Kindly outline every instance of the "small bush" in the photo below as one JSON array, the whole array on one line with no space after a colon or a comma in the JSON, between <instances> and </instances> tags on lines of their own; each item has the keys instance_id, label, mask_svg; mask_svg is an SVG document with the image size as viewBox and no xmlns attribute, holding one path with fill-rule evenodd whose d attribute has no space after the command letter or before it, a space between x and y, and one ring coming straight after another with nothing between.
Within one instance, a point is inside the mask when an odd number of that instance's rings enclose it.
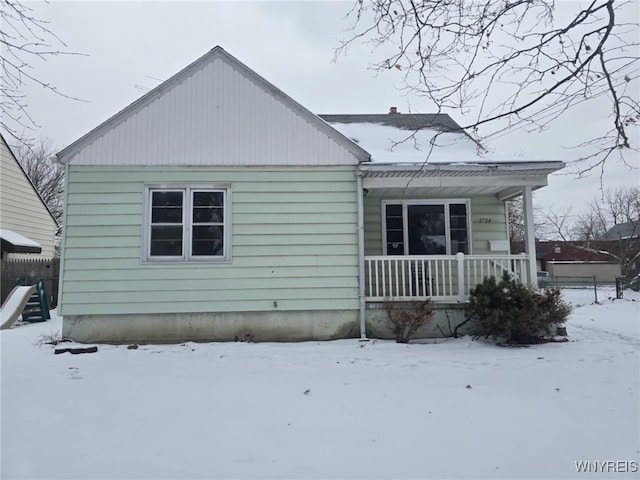
<instances>
[{"instance_id":1,"label":"small bush","mask_svg":"<svg viewBox=\"0 0 640 480\"><path fill-rule=\"evenodd\" d=\"M388 301L384 304L392 332L397 343L408 343L419 328L429 323L433 320L434 316L433 306L430 300L424 301L402 302L396 302Z\"/></svg>"},{"instance_id":2,"label":"small bush","mask_svg":"<svg viewBox=\"0 0 640 480\"><path fill-rule=\"evenodd\" d=\"M41 347L44 345L51 345L55 346L65 340L61 335L60 332L50 332L52 333L40 335L34 344L36 346Z\"/></svg>"},{"instance_id":3,"label":"small bush","mask_svg":"<svg viewBox=\"0 0 640 480\"><path fill-rule=\"evenodd\" d=\"M465 312L466 321L474 321L476 336L492 337L497 338L509 344L523 344L540 343L545 337L550 335L553 328L558 326L565 322L570 311L570 307L562 301L558 290L547 290L538 292L517 282L506 273L498 283L495 277L489 277L471 291L470 300Z\"/></svg>"}]
</instances>

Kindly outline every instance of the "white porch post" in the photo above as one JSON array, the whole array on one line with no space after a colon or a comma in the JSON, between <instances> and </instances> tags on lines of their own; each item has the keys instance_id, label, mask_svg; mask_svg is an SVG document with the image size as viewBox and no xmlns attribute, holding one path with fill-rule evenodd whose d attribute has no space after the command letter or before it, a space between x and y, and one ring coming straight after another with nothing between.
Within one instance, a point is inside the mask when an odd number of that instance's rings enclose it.
<instances>
[{"instance_id":1,"label":"white porch post","mask_svg":"<svg viewBox=\"0 0 640 480\"><path fill-rule=\"evenodd\" d=\"M465 288L464 290L465 280L464 276L465 270L465 263L464 259L465 257L463 253L459 252L456 255L457 268L458 300L463 303L466 299Z\"/></svg>"},{"instance_id":2,"label":"white porch post","mask_svg":"<svg viewBox=\"0 0 640 480\"><path fill-rule=\"evenodd\" d=\"M532 202L532 187L527 186L522 189L523 199L524 227L525 249L528 259L528 284L533 287L537 287L537 271L536 256L535 237L533 213Z\"/></svg>"}]
</instances>

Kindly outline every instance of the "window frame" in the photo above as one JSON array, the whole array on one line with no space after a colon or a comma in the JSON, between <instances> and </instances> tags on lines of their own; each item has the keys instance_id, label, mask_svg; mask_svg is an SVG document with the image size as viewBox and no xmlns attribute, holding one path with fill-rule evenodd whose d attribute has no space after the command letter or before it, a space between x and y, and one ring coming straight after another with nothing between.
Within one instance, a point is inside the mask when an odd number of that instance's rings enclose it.
<instances>
[{"instance_id":1,"label":"window frame","mask_svg":"<svg viewBox=\"0 0 640 480\"><path fill-rule=\"evenodd\" d=\"M416 256L409 254L408 206L413 205L443 205L445 208L445 225L446 247L446 255L455 255L451 251L450 204L465 204L467 213L466 223L468 238L468 251L467 255L471 255L473 251L473 243L471 211L471 202L469 198L448 198L446 199L389 199L381 201L381 228L382 254L385 256ZM402 209L403 237L403 255L389 255L387 251L387 220L386 209L387 205L400 205ZM442 256L439 254L433 254L431 255Z\"/></svg>"},{"instance_id":2,"label":"window frame","mask_svg":"<svg viewBox=\"0 0 640 480\"><path fill-rule=\"evenodd\" d=\"M171 183L159 184L144 184L144 206L142 259L143 264L227 263L231 262L231 204L232 198L231 185L227 183ZM152 206L153 208L152 194L158 191L183 191L182 220L182 256L152 256L151 252ZM192 236L194 221L193 217L194 211L193 198L195 192L221 192L223 196L223 218L222 227L223 255L193 255Z\"/></svg>"}]
</instances>

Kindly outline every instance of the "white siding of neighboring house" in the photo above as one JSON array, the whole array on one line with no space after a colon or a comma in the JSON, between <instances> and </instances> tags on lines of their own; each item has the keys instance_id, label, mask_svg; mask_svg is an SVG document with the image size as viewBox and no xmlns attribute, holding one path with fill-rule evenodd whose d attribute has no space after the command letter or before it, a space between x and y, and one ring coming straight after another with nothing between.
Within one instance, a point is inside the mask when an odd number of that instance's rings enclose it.
<instances>
[{"instance_id":1,"label":"white siding of neighboring house","mask_svg":"<svg viewBox=\"0 0 640 480\"><path fill-rule=\"evenodd\" d=\"M14 231L36 242L42 246L42 252L38 254L9 254L8 258L52 258L55 253L54 239L57 226L49 212L36 192L2 137L0 144L1 167L0 174L0 224L1 228Z\"/></svg>"}]
</instances>

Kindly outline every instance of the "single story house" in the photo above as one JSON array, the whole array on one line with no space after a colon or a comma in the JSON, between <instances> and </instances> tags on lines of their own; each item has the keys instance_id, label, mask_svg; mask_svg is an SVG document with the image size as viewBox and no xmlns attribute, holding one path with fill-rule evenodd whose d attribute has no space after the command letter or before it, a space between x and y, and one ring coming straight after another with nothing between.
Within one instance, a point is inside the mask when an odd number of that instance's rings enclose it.
<instances>
[{"instance_id":1,"label":"single story house","mask_svg":"<svg viewBox=\"0 0 640 480\"><path fill-rule=\"evenodd\" d=\"M531 192L547 184L547 175L563 167L562 162L519 162L483 160L480 147L447 115L315 115L222 49L215 48L57 154L66 171L65 214L61 272L60 312L64 317L63 334L81 342L159 342L229 340L248 332L257 340L303 340L385 335L380 325L380 302L431 299L443 308L458 308L465 303L470 290L487 275L510 272L523 282L535 285L536 275ZM528 240L526 254L510 255L505 201L520 194L524 199Z\"/></svg>"},{"instance_id":2,"label":"single story house","mask_svg":"<svg viewBox=\"0 0 640 480\"><path fill-rule=\"evenodd\" d=\"M40 259L52 259L55 254L55 235L59 226L7 143L4 136L0 135L0 233L1 247L0 254L3 259L17 259L21 258Z\"/></svg>"}]
</instances>

